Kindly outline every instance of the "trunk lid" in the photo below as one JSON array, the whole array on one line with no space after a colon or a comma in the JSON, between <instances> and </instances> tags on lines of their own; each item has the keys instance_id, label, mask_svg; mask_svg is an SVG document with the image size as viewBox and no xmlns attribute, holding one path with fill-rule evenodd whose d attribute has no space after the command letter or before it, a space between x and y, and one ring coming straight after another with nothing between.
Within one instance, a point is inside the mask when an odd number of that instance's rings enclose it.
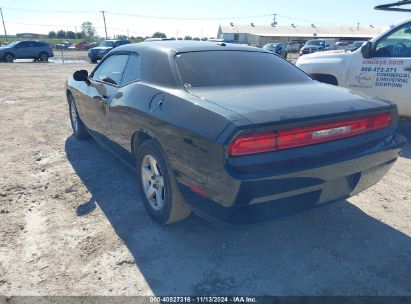
<instances>
[{"instance_id":1,"label":"trunk lid","mask_svg":"<svg viewBox=\"0 0 411 304\"><path fill-rule=\"evenodd\" d=\"M235 112L246 118L254 124L263 124L275 122L280 122L300 120L304 120L312 118L340 116L360 112L374 111L392 108L393 105L385 101L370 97L366 97L360 94L341 88L309 81L299 84L280 85L237 87L217 87L210 88L200 87L188 88L189 93Z\"/></svg>"}]
</instances>

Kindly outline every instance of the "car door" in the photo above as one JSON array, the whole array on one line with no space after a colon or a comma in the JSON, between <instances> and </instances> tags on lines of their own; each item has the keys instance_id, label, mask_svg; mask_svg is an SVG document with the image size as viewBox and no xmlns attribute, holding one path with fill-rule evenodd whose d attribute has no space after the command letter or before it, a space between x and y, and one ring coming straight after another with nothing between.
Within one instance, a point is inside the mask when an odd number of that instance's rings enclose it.
<instances>
[{"instance_id":1,"label":"car door","mask_svg":"<svg viewBox=\"0 0 411 304\"><path fill-rule=\"evenodd\" d=\"M411 117L411 23L407 23L389 32L374 43L374 57L369 59L364 59L359 50L354 56L348 78L348 87L352 88L367 94L388 100L397 104L400 115Z\"/></svg>"},{"instance_id":2,"label":"car door","mask_svg":"<svg viewBox=\"0 0 411 304\"><path fill-rule=\"evenodd\" d=\"M102 61L89 78L90 83L87 87L86 92L78 106L81 117L93 135L101 139L106 139L109 131L108 111L110 102L116 93L120 85L124 71L129 55L125 54L113 54Z\"/></svg>"},{"instance_id":3,"label":"car door","mask_svg":"<svg viewBox=\"0 0 411 304\"><path fill-rule=\"evenodd\" d=\"M23 58L29 59L33 58L37 58L39 54L39 52L37 52L38 48L37 47L37 42L33 41L28 41L25 50L25 57Z\"/></svg>"},{"instance_id":4,"label":"car door","mask_svg":"<svg viewBox=\"0 0 411 304\"><path fill-rule=\"evenodd\" d=\"M39 42L32 42L32 46L30 50L30 58L37 58L41 52L47 51L45 52L48 53L44 44Z\"/></svg>"},{"instance_id":5,"label":"car door","mask_svg":"<svg viewBox=\"0 0 411 304\"><path fill-rule=\"evenodd\" d=\"M22 41L14 46L13 51L14 54L16 59L20 59L27 58L28 52L28 48L29 42L27 41Z\"/></svg>"},{"instance_id":6,"label":"car door","mask_svg":"<svg viewBox=\"0 0 411 304\"><path fill-rule=\"evenodd\" d=\"M130 107L139 107L146 98L148 101L151 96L145 98L141 88L136 84L141 78L141 63L139 54L135 53L131 53L127 62L121 83L121 86L110 102L109 108L110 126L109 139L112 144L111 148L125 160L130 161L130 154L128 151L131 146L131 135L135 130L140 128L130 121L131 117L134 117L139 114L135 111L131 114Z\"/></svg>"}]
</instances>

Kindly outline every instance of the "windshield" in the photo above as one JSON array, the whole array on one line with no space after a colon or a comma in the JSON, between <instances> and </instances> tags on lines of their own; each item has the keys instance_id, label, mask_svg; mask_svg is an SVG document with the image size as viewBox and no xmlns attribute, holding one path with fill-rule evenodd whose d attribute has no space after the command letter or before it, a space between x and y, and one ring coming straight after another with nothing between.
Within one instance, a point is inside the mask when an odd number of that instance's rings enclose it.
<instances>
[{"instance_id":1,"label":"windshield","mask_svg":"<svg viewBox=\"0 0 411 304\"><path fill-rule=\"evenodd\" d=\"M315 40L309 40L306 45L308 46L312 45L313 46L320 46L324 45L324 42L323 41Z\"/></svg>"},{"instance_id":2,"label":"windshield","mask_svg":"<svg viewBox=\"0 0 411 304\"><path fill-rule=\"evenodd\" d=\"M183 85L190 87L214 86L262 85L271 84L294 83L309 80L308 76L285 60L273 54L243 51L206 51L202 52L190 52L177 55L176 60L177 68Z\"/></svg>"},{"instance_id":3,"label":"windshield","mask_svg":"<svg viewBox=\"0 0 411 304\"><path fill-rule=\"evenodd\" d=\"M114 46L114 42L112 41L103 41L105 42L101 42L98 46L103 47L110 47Z\"/></svg>"}]
</instances>

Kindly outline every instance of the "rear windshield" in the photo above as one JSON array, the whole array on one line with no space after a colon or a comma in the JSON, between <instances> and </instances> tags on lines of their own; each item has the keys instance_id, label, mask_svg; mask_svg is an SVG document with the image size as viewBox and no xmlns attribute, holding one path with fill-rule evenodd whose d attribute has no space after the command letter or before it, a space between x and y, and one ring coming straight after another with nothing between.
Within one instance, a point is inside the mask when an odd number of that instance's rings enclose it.
<instances>
[{"instance_id":1,"label":"rear windshield","mask_svg":"<svg viewBox=\"0 0 411 304\"><path fill-rule=\"evenodd\" d=\"M179 54L176 57L177 68L183 85L191 87L212 86L260 85L290 83L306 81L310 78L301 71L285 60L273 54L258 52L236 51L205 51L203 52L191 52Z\"/></svg>"}]
</instances>

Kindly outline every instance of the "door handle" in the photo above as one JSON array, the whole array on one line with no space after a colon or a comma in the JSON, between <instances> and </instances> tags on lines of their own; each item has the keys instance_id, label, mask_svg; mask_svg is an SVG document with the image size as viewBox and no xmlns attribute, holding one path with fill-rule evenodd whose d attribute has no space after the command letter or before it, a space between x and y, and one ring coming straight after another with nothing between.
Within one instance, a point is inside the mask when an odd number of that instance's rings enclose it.
<instances>
[{"instance_id":1,"label":"door handle","mask_svg":"<svg viewBox=\"0 0 411 304\"><path fill-rule=\"evenodd\" d=\"M406 70L404 71L408 71L411 72L411 66L403 69Z\"/></svg>"}]
</instances>

